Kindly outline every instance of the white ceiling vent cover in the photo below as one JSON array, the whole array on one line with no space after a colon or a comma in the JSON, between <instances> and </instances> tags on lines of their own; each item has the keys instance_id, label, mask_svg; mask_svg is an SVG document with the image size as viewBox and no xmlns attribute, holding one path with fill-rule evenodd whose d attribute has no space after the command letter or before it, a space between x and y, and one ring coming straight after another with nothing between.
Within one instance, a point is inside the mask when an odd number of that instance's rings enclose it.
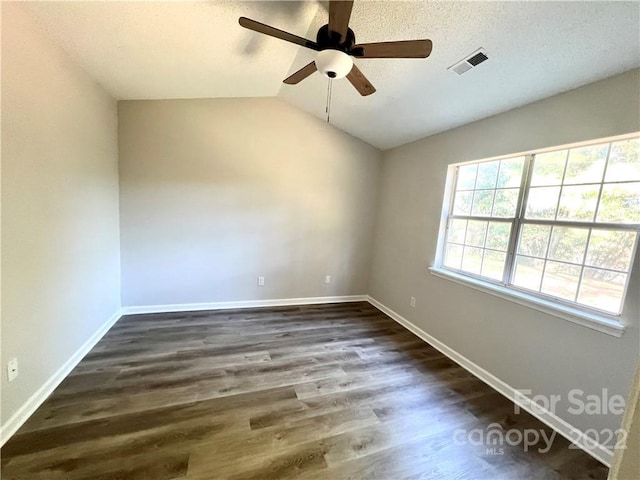
<instances>
[{"instance_id":1,"label":"white ceiling vent cover","mask_svg":"<svg viewBox=\"0 0 640 480\"><path fill-rule=\"evenodd\" d=\"M474 67L485 61L489 58L486 52L482 47L466 57L462 60L451 66L447 69L461 75Z\"/></svg>"}]
</instances>

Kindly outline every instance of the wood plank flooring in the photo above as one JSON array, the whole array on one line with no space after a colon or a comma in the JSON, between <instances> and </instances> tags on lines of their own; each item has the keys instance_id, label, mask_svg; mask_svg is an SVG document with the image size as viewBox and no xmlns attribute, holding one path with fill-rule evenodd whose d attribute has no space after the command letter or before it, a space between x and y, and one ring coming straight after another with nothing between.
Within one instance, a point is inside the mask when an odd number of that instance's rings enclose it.
<instances>
[{"instance_id":1,"label":"wood plank flooring","mask_svg":"<svg viewBox=\"0 0 640 480\"><path fill-rule=\"evenodd\" d=\"M2 478L7 480L242 479L294 478L315 479L606 479L607 469L580 450L569 448L568 442L557 436L548 454L503 443L496 452L466 440L464 432L485 431L496 423L505 429L551 431L527 413L514 414L513 404L367 303L125 316L116 324L1 451Z\"/></svg>"}]
</instances>

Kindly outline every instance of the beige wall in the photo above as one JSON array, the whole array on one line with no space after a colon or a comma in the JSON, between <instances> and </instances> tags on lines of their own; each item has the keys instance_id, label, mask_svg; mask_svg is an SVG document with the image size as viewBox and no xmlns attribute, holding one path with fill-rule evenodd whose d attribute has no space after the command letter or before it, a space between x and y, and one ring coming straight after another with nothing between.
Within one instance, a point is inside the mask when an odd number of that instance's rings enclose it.
<instances>
[{"instance_id":1,"label":"beige wall","mask_svg":"<svg viewBox=\"0 0 640 480\"><path fill-rule=\"evenodd\" d=\"M119 102L119 130L122 275L123 306L134 306L366 294L381 152L372 147L274 98L238 99L131 101ZM257 287L257 275L265 275L265 287ZM324 284L325 274L332 276L331 284Z\"/></svg>"},{"instance_id":2,"label":"beige wall","mask_svg":"<svg viewBox=\"0 0 640 480\"><path fill-rule=\"evenodd\" d=\"M1 409L3 425L120 307L117 156L117 104L99 85L73 64L25 15L18 4L2 2L2 212L2 300ZM6 382L6 363L15 356L19 361L19 376L10 384Z\"/></svg>"},{"instance_id":3,"label":"beige wall","mask_svg":"<svg viewBox=\"0 0 640 480\"><path fill-rule=\"evenodd\" d=\"M640 130L639 74L636 70L388 151L384 153L380 199L369 293L376 299L513 387L532 390L534 394L560 394L563 400L558 407L558 415L578 428L617 429L622 419L618 415L576 416L567 413L568 390L575 388L600 395L603 388L626 397L639 352L640 280L639 258L635 263L623 316L628 327L622 338L616 338L431 275L428 269L434 262L447 168L449 164L632 132ZM417 297L417 308L409 308L409 296Z\"/></svg>"}]
</instances>

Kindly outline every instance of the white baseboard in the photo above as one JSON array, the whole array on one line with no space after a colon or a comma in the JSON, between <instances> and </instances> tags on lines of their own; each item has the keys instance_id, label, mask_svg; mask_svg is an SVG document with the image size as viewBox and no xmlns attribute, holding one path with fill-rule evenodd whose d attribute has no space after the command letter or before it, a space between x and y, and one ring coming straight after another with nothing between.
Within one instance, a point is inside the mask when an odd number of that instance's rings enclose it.
<instances>
[{"instance_id":1,"label":"white baseboard","mask_svg":"<svg viewBox=\"0 0 640 480\"><path fill-rule=\"evenodd\" d=\"M377 308L465 369L529 413L609 468L613 457L613 452L610 448L598 443L578 429L548 410L536 403L516 389L484 369L455 350L449 347L380 302L369 296L368 301Z\"/></svg>"},{"instance_id":2,"label":"white baseboard","mask_svg":"<svg viewBox=\"0 0 640 480\"><path fill-rule=\"evenodd\" d=\"M192 311L215 310L264 307L287 306L334 303L359 302L368 301L368 295L354 295L350 296L338 296L316 297L255 300L224 302L177 304L142 306L128 306L122 308L122 315Z\"/></svg>"},{"instance_id":3,"label":"white baseboard","mask_svg":"<svg viewBox=\"0 0 640 480\"><path fill-rule=\"evenodd\" d=\"M75 367L82 359L98 342L120 318L122 314L120 310L118 310L51 376L0 428L0 446L4 445L28 419Z\"/></svg>"}]
</instances>

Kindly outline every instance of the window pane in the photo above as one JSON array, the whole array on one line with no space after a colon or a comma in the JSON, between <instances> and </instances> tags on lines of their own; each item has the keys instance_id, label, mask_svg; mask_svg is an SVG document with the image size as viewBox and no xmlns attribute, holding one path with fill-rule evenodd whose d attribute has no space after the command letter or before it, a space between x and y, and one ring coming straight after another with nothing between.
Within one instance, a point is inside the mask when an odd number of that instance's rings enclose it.
<instances>
[{"instance_id":1,"label":"window pane","mask_svg":"<svg viewBox=\"0 0 640 480\"><path fill-rule=\"evenodd\" d=\"M555 219L556 208L560 191L560 187L537 187L530 189L527 202L526 213L526 218L541 219Z\"/></svg>"},{"instance_id":2,"label":"window pane","mask_svg":"<svg viewBox=\"0 0 640 480\"><path fill-rule=\"evenodd\" d=\"M539 291L544 267L544 260L540 260L531 258L518 256L516 260L515 271L513 283L514 285L535 291Z\"/></svg>"},{"instance_id":3,"label":"window pane","mask_svg":"<svg viewBox=\"0 0 640 480\"><path fill-rule=\"evenodd\" d=\"M462 259L463 247L458 245L451 244L447 244L447 246L444 264L445 266L457 269L460 269Z\"/></svg>"},{"instance_id":4,"label":"window pane","mask_svg":"<svg viewBox=\"0 0 640 480\"><path fill-rule=\"evenodd\" d=\"M597 221L601 222L620 223L640 223L640 182L632 182L634 183L604 184L600 204L598 210Z\"/></svg>"},{"instance_id":5,"label":"window pane","mask_svg":"<svg viewBox=\"0 0 640 480\"><path fill-rule=\"evenodd\" d=\"M461 269L467 272L471 273L480 274L481 271L482 255L483 250L481 248L469 247L464 247L464 251L463 256L462 265Z\"/></svg>"},{"instance_id":6,"label":"window pane","mask_svg":"<svg viewBox=\"0 0 640 480\"><path fill-rule=\"evenodd\" d=\"M462 244L464 243L467 221L460 219L452 219L450 223L449 231L447 241Z\"/></svg>"},{"instance_id":7,"label":"window pane","mask_svg":"<svg viewBox=\"0 0 640 480\"><path fill-rule=\"evenodd\" d=\"M448 221L442 264L453 269L500 282L508 278L512 286L570 302L610 312L619 313L625 287L634 263L634 254L640 236L640 180L640 138L629 139L524 156L493 160L458 166L456 173L456 187ZM521 190L526 177L528 191ZM518 223L518 231L512 231Z\"/></svg>"},{"instance_id":8,"label":"window pane","mask_svg":"<svg viewBox=\"0 0 640 480\"><path fill-rule=\"evenodd\" d=\"M594 229L591 233L586 259L586 264L591 266L615 270L628 271L630 266L636 236L636 232L605 230L598 230Z\"/></svg>"},{"instance_id":9,"label":"window pane","mask_svg":"<svg viewBox=\"0 0 640 480\"><path fill-rule=\"evenodd\" d=\"M554 226L549 247L548 258L561 261L582 264L584 256L588 234L588 229L584 228L558 227Z\"/></svg>"},{"instance_id":10,"label":"window pane","mask_svg":"<svg viewBox=\"0 0 640 480\"><path fill-rule=\"evenodd\" d=\"M473 220L468 222L466 238L465 239L465 244L467 245L483 247L484 246L485 238L487 227L487 221L477 221Z\"/></svg>"},{"instance_id":11,"label":"window pane","mask_svg":"<svg viewBox=\"0 0 640 480\"><path fill-rule=\"evenodd\" d=\"M501 160L497 184L497 188L516 187L520 187L521 183L524 161L524 157L518 157L513 159Z\"/></svg>"},{"instance_id":12,"label":"window pane","mask_svg":"<svg viewBox=\"0 0 640 480\"><path fill-rule=\"evenodd\" d=\"M588 183L598 183L602 181L604 171L604 167L608 152L609 144L603 144L571 149L569 155L564 181L565 184Z\"/></svg>"},{"instance_id":13,"label":"window pane","mask_svg":"<svg viewBox=\"0 0 640 480\"><path fill-rule=\"evenodd\" d=\"M472 215L485 216L490 216L491 214L493 204L494 190L479 190L474 193L473 205L472 210Z\"/></svg>"},{"instance_id":14,"label":"window pane","mask_svg":"<svg viewBox=\"0 0 640 480\"><path fill-rule=\"evenodd\" d=\"M552 152L541 154L537 154L534 159L534 165L532 174L531 185L533 186L548 185L560 185L562 180L567 154L567 150L560 151Z\"/></svg>"},{"instance_id":15,"label":"window pane","mask_svg":"<svg viewBox=\"0 0 640 480\"><path fill-rule=\"evenodd\" d=\"M547 261L542 283L541 291L546 294L572 301L575 301L579 279L581 271L581 267L577 266L564 264L550 261Z\"/></svg>"},{"instance_id":16,"label":"window pane","mask_svg":"<svg viewBox=\"0 0 640 480\"><path fill-rule=\"evenodd\" d=\"M474 187L478 165L474 164L472 165L466 165L458 167L458 178L457 183L456 190L473 189Z\"/></svg>"},{"instance_id":17,"label":"window pane","mask_svg":"<svg viewBox=\"0 0 640 480\"><path fill-rule=\"evenodd\" d=\"M487 250L485 249L481 275L496 280L502 280L503 276L505 261L506 257L506 253Z\"/></svg>"},{"instance_id":18,"label":"window pane","mask_svg":"<svg viewBox=\"0 0 640 480\"><path fill-rule=\"evenodd\" d=\"M478 168L477 179L475 189L491 189L495 188L498 172L500 161L495 161L493 162L487 162L479 164Z\"/></svg>"},{"instance_id":19,"label":"window pane","mask_svg":"<svg viewBox=\"0 0 640 480\"><path fill-rule=\"evenodd\" d=\"M486 240L486 247L497 250L507 251L510 236L511 224L506 222L489 222L488 232Z\"/></svg>"},{"instance_id":20,"label":"window pane","mask_svg":"<svg viewBox=\"0 0 640 480\"><path fill-rule=\"evenodd\" d=\"M606 182L640 180L640 139L625 140L627 141L616 142L612 144L607 167L605 179Z\"/></svg>"},{"instance_id":21,"label":"window pane","mask_svg":"<svg viewBox=\"0 0 640 480\"><path fill-rule=\"evenodd\" d=\"M572 186L563 186L560 198L557 219L560 220L586 221L593 221L599 194L600 184L596 185Z\"/></svg>"},{"instance_id":22,"label":"window pane","mask_svg":"<svg viewBox=\"0 0 640 480\"><path fill-rule=\"evenodd\" d=\"M492 215L494 217L515 217L518 197L519 189L500 189L496 191Z\"/></svg>"},{"instance_id":23,"label":"window pane","mask_svg":"<svg viewBox=\"0 0 640 480\"><path fill-rule=\"evenodd\" d=\"M621 305L627 275L624 274L589 268L585 268L578 298L578 302L583 304L614 313L620 313Z\"/></svg>"},{"instance_id":24,"label":"window pane","mask_svg":"<svg viewBox=\"0 0 640 480\"><path fill-rule=\"evenodd\" d=\"M551 226L527 224L522 227L518 253L536 257L545 258L551 230Z\"/></svg>"},{"instance_id":25,"label":"window pane","mask_svg":"<svg viewBox=\"0 0 640 480\"><path fill-rule=\"evenodd\" d=\"M473 195L473 191L465 191L463 192L458 192L455 194L454 203L453 213L459 215L469 215L471 211L471 206Z\"/></svg>"}]
</instances>

